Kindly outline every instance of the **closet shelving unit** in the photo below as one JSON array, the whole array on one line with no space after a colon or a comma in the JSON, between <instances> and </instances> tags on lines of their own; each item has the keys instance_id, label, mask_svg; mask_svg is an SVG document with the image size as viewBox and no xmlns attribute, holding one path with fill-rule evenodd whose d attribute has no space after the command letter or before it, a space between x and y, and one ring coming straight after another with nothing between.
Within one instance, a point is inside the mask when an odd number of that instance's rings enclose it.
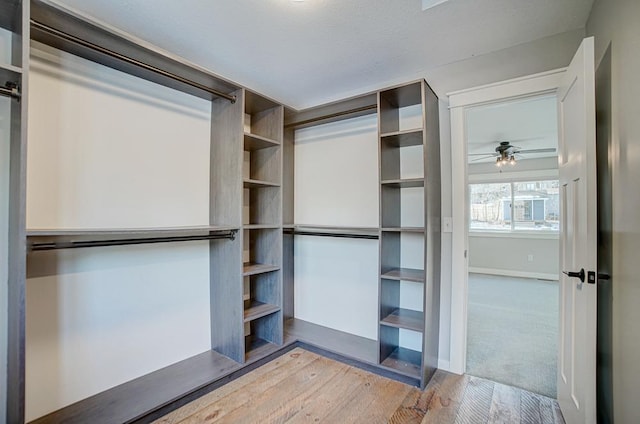
<instances>
[{"instance_id":1,"label":"closet shelving unit","mask_svg":"<svg viewBox=\"0 0 640 424\"><path fill-rule=\"evenodd\" d=\"M438 298L433 296L439 287L439 264L440 258L439 231L434 231L435 227L439 227L440 209L439 131L436 96L424 81L417 81L412 83L383 90L378 93L378 116L380 172L380 239L379 328L378 339L380 364L403 374L417 378L424 387L437 367L438 327ZM422 201L424 208L423 225L419 227L406 225L402 210L404 190L423 187ZM417 147L422 153L423 176L408 178L403 175L403 149ZM422 284L423 310L408 309L402 303L402 293L407 283ZM405 266L406 250L411 248L407 241L409 237L422 239L424 252L421 263L412 267ZM406 129L403 124L403 108L420 108L420 127ZM403 345L403 335L410 338L412 333L421 339L421 350L412 349ZM433 242L436 236L439 242Z\"/></svg>"},{"instance_id":2,"label":"closet shelving unit","mask_svg":"<svg viewBox=\"0 0 640 424\"><path fill-rule=\"evenodd\" d=\"M205 352L100 393L34 421L38 423L57 422L128 422L153 419L280 354L300 342L355 360L381 373L424 387L437 359L438 338L439 232L439 171L437 101L424 80L299 112L288 110L286 120L283 106L105 24L45 0L0 0L0 27L12 34L11 62L0 64L0 95L11 97L11 134L9 180L8 254L8 360L7 422L24 423L25 383L25 287L28 256L35 261L42 250L85 248L131 244L209 240L211 311L211 349ZM29 50L31 39L121 71L211 101L211 155L209 225L195 227L121 229L25 229L27 78ZM381 161L381 228L355 228L295 226L293 216L293 177L295 129L376 113L386 123L394 113L393 96L404 98L418 87L424 115L422 129L406 130L383 124L379 136L387 158L405 146L423 144L426 175L422 178L404 178L386 165L390 160ZM380 342L293 319L293 235L379 239L381 247L380 290ZM424 187L425 217L424 227L404 226L387 206L392 205L399 190ZM425 239L424 267L417 271L405 270L392 260L391 250L404 233ZM424 313L400 308L394 296L400 281L419 281L424 287ZM423 349L405 355L393 334L400 329L423 333Z\"/></svg>"},{"instance_id":3,"label":"closet shelving unit","mask_svg":"<svg viewBox=\"0 0 640 424\"><path fill-rule=\"evenodd\" d=\"M248 90L240 89L235 92L236 100L235 104L216 99L212 104L212 135L211 158L212 169L211 190L211 219L216 222L223 222L239 226L241 230L238 241L211 252L212 343L215 350L241 363L254 359L277 349L283 342L282 307L282 181L283 106ZM227 271L234 262L239 272ZM228 321L229 325L213 325Z\"/></svg>"},{"instance_id":4,"label":"closet shelving unit","mask_svg":"<svg viewBox=\"0 0 640 424\"><path fill-rule=\"evenodd\" d=\"M438 99L425 81L421 80L388 89L288 115L285 124L286 129L292 130L377 113L379 125L380 227L363 229L325 226L302 226L288 225L285 229L285 274L293 275L293 244L295 235L379 239L380 250L379 309L379 338L375 341L296 319L291 308L285 316L286 339L303 342L347 357L356 359L396 378L400 375L407 382L424 387L437 367L439 312L440 256L440 168ZM403 223L402 194L405 189L421 189L424 215L421 225ZM403 175L401 162L402 148L419 147L422 152L423 175L418 177ZM403 267L402 252L402 240L407 237L420 240L424 247L424 254L420 266L415 268ZM401 289L407 283L420 285L423 301L422 311L403 308L401 304ZM402 109L406 107L420 108L420 127L404 129ZM405 331L417 333L421 339L421 348L412 350L402 346L400 333ZM293 304L293 276L285 286L285 304ZM294 159L286 160L283 166L293 168ZM292 216L292 198L285 202L285 211L290 207Z\"/></svg>"},{"instance_id":5,"label":"closet shelving unit","mask_svg":"<svg viewBox=\"0 0 640 424\"><path fill-rule=\"evenodd\" d=\"M9 264L7 359L8 364L6 421L21 424L25 417L25 293L28 251L30 264L46 250L209 240L212 344L211 350L142 376L40 418L33 422L128 422L162 413L164 407L196 397L277 355L282 343L282 199L281 194L282 166L283 107L182 59L91 18L47 1L0 0L0 28L11 33L11 63L0 62L0 95L11 97L11 119L10 160L7 178L10 182L8 222L2 222L9 234L6 260ZM135 76L211 101L212 107L210 210L209 224L195 227L86 229L25 229L26 163L27 70L31 39ZM243 279L247 279L250 290L246 298L243 292ZM247 219L243 219L243 200L246 193ZM247 156L247 176L242 170Z\"/></svg>"}]
</instances>

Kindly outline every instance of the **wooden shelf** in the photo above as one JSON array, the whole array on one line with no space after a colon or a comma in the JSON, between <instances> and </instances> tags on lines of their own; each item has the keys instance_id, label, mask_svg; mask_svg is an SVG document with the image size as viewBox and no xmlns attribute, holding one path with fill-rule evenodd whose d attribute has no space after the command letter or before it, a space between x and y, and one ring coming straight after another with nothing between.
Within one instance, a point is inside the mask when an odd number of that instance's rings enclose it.
<instances>
[{"instance_id":1,"label":"wooden shelf","mask_svg":"<svg viewBox=\"0 0 640 424\"><path fill-rule=\"evenodd\" d=\"M280 309L278 306L257 301L254 300L250 302L250 306L244 310L244 322L249 322L254 320L271 314L279 311Z\"/></svg>"},{"instance_id":2,"label":"wooden shelf","mask_svg":"<svg viewBox=\"0 0 640 424\"><path fill-rule=\"evenodd\" d=\"M30 422L30 424L37 424L71 422L79 423L106 424L132 422L158 409L158 405L165 405L201 388L224 378L241 369L242 365L214 351L208 351L112 388Z\"/></svg>"},{"instance_id":3,"label":"wooden shelf","mask_svg":"<svg viewBox=\"0 0 640 424\"><path fill-rule=\"evenodd\" d=\"M411 377L420 378L421 353L413 350L401 347L398 347L388 356L381 361L381 365L397 372Z\"/></svg>"},{"instance_id":4,"label":"wooden shelf","mask_svg":"<svg viewBox=\"0 0 640 424\"><path fill-rule=\"evenodd\" d=\"M280 185L281 184L264 181L251 179L245 179L243 182L243 187L246 188L254 188L275 187L280 187Z\"/></svg>"},{"instance_id":5,"label":"wooden shelf","mask_svg":"<svg viewBox=\"0 0 640 424\"><path fill-rule=\"evenodd\" d=\"M246 132L244 134L244 150L249 151L253 151L271 147L274 147L282 145L278 141L265 137L250 133Z\"/></svg>"},{"instance_id":6,"label":"wooden shelf","mask_svg":"<svg viewBox=\"0 0 640 424\"><path fill-rule=\"evenodd\" d=\"M27 229L27 240L30 251L45 250L122 245L204 240L221 237L228 238L234 237L239 228L227 226L193 226L189 227L137 228L102 229Z\"/></svg>"},{"instance_id":7,"label":"wooden shelf","mask_svg":"<svg viewBox=\"0 0 640 424\"><path fill-rule=\"evenodd\" d=\"M380 229L383 232L400 232L419 233L424 233L425 231L424 227L385 227Z\"/></svg>"},{"instance_id":8,"label":"wooden shelf","mask_svg":"<svg viewBox=\"0 0 640 424\"><path fill-rule=\"evenodd\" d=\"M417 282L424 282L424 271L419 269L403 268L394 268L386 271L381 274L381 278L387 279L398 280L410 281Z\"/></svg>"},{"instance_id":9,"label":"wooden shelf","mask_svg":"<svg viewBox=\"0 0 640 424\"><path fill-rule=\"evenodd\" d=\"M22 68L8 64L0 63L0 86L3 88L6 82L14 82L19 83L22 77Z\"/></svg>"},{"instance_id":10,"label":"wooden shelf","mask_svg":"<svg viewBox=\"0 0 640 424\"><path fill-rule=\"evenodd\" d=\"M382 187L399 188L407 188L420 187L424 187L424 178L413 178L409 179L404 179L382 180L381 183Z\"/></svg>"},{"instance_id":11,"label":"wooden shelf","mask_svg":"<svg viewBox=\"0 0 640 424\"><path fill-rule=\"evenodd\" d=\"M243 230L275 230L280 228L280 226L271 224L247 224L243 225Z\"/></svg>"},{"instance_id":12,"label":"wooden shelf","mask_svg":"<svg viewBox=\"0 0 640 424\"><path fill-rule=\"evenodd\" d=\"M377 343L376 341L319 325L298 319L291 318L285 321L285 338L287 342L290 342L298 340L305 343L316 346L328 351L351 357L369 364L377 364Z\"/></svg>"},{"instance_id":13,"label":"wooden shelf","mask_svg":"<svg viewBox=\"0 0 640 424\"><path fill-rule=\"evenodd\" d=\"M380 324L392 327L406 329L418 332L424 332L424 317L423 313L418 311L400 308L393 311L381 320Z\"/></svg>"},{"instance_id":14,"label":"wooden shelf","mask_svg":"<svg viewBox=\"0 0 640 424\"><path fill-rule=\"evenodd\" d=\"M276 345L263 339L257 337L247 336L245 343L245 363L249 363L266 356L276 351L282 347Z\"/></svg>"},{"instance_id":15,"label":"wooden shelf","mask_svg":"<svg viewBox=\"0 0 640 424\"><path fill-rule=\"evenodd\" d=\"M423 133L422 129L411 129L407 130L385 133L380 135L381 141L389 146L394 147L403 147L416 146L423 145Z\"/></svg>"},{"instance_id":16,"label":"wooden shelf","mask_svg":"<svg viewBox=\"0 0 640 424\"><path fill-rule=\"evenodd\" d=\"M243 266L243 276L248 276L276 271L280 269L280 267L272 265L261 264L257 263L244 263Z\"/></svg>"}]
</instances>

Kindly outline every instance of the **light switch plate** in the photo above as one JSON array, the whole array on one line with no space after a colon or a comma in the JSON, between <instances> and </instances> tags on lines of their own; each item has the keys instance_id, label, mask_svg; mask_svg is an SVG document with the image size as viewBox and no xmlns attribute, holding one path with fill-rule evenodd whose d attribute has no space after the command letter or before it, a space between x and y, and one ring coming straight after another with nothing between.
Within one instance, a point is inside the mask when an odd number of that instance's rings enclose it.
<instances>
[{"instance_id":1,"label":"light switch plate","mask_svg":"<svg viewBox=\"0 0 640 424\"><path fill-rule=\"evenodd\" d=\"M447 233L452 233L452 217L443 217L442 220L442 232Z\"/></svg>"}]
</instances>

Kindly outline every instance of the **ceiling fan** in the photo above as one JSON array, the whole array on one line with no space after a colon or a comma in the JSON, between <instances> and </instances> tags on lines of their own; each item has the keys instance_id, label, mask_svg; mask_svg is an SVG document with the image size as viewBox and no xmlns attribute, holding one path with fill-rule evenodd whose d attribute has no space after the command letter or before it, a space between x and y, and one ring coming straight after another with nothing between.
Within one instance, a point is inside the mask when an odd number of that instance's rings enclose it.
<instances>
[{"instance_id":1,"label":"ceiling fan","mask_svg":"<svg viewBox=\"0 0 640 424\"><path fill-rule=\"evenodd\" d=\"M516 159L524 154L541 153L551 153L556 152L556 148L525 149L514 146L508 141L501 141L495 149L495 153L470 153L469 156L481 156L469 162L473 162L486 159L490 157L496 157L496 166L502 166L507 164L514 165L516 164Z\"/></svg>"}]
</instances>

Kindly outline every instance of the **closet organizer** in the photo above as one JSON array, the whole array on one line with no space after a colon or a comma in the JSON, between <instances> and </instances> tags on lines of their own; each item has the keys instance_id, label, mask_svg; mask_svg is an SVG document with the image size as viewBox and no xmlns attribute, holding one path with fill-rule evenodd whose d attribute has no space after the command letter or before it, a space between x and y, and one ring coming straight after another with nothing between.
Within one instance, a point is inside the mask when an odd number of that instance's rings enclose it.
<instances>
[{"instance_id":1,"label":"closet organizer","mask_svg":"<svg viewBox=\"0 0 640 424\"><path fill-rule=\"evenodd\" d=\"M6 410L7 423L25 422L25 308L27 265L37 261L44 250L83 249L141 244L209 241L211 349L107 390L38 418L34 422L81 422L104 423L147 421L161 416L299 345L381 374L424 388L437 367L439 300L440 226L440 173L438 100L426 82L421 80L302 111L294 110L87 16L48 1L0 0L0 26L11 38L10 60L5 64L0 57L0 95L9 101L8 164L0 170L9 188L0 205L7 211L1 224L8 237L0 258L7 266L8 290L0 293L7 306L6 350L8 367ZM134 76L211 102L209 225L189 227L82 229L34 229L26 227L26 170L29 53L32 40ZM376 228L351 228L324 226L295 226L293 206L294 187L295 131L299 129L376 113L378 122L380 223ZM372 285L378 292L378 337L376 341L295 319L293 290L295 278L293 251L296 235L377 240L379 245L378 282ZM402 199L407 189L421 189L423 216L418 224L403 222ZM402 150L408 147L421 150L423 176L406 178L401 171ZM405 284L419 284L422 295L421 310L404 309L399 299ZM406 268L403 258L404 239L417 237L424 249L421 262ZM412 128L403 128L402 109L409 107L419 110L421 124ZM402 332L411 332L421 340L421 349L403 347Z\"/></svg>"}]
</instances>

